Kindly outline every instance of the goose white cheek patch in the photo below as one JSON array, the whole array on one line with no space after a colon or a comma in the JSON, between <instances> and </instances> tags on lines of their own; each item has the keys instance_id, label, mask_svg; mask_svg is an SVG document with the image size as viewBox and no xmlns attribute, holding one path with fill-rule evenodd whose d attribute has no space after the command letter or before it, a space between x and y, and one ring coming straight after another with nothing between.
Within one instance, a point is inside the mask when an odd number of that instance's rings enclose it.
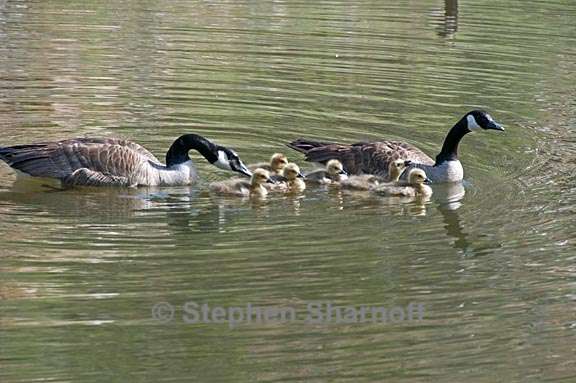
<instances>
[{"instance_id":1,"label":"goose white cheek patch","mask_svg":"<svg viewBox=\"0 0 576 383\"><path fill-rule=\"evenodd\" d=\"M217 167L221 169L228 170L232 170L229 161L228 157L224 151L218 151L218 160L213 164Z\"/></svg>"},{"instance_id":2,"label":"goose white cheek patch","mask_svg":"<svg viewBox=\"0 0 576 383\"><path fill-rule=\"evenodd\" d=\"M481 129L476 120L472 115L468 115L467 118L467 126L470 131Z\"/></svg>"}]
</instances>

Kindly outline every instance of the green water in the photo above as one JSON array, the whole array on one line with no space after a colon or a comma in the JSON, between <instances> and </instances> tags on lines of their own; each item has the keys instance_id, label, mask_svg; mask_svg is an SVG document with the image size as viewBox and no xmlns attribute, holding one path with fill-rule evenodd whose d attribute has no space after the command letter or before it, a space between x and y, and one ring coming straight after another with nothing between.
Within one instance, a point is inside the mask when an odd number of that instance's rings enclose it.
<instances>
[{"instance_id":1,"label":"green water","mask_svg":"<svg viewBox=\"0 0 576 383\"><path fill-rule=\"evenodd\" d=\"M301 156L283 145L298 137L349 142L394 138L410 142L435 156L448 129L469 109L484 108L507 128L506 133L482 132L464 137L460 150L465 170L464 188L435 187L432 201L422 205L310 187L300 196L275 195L262 202L210 196L207 182L231 176L195 157L203 180L197 186L156 189L51 191L14 188L11 169L0 165L0 382L398 382L572 382L576 380L576 251L574 166L576 155L576 4L568 0L528 1L216 1L0 1L0 146L75 137L119 136L137 141L162 158L175 136L193 131L235 149L246 162L265 160L279 150L308 169ZM424 308L422 319L357 323L308 323L303 317L310 302L325 302L338 306L404 308L417 303ZM295 309L298 320L240 323L191 323L186 301L227 309L249 305ZM168 324L153 318L152 308L162 301L176 309Z\"/></svg>"}]
</instances>

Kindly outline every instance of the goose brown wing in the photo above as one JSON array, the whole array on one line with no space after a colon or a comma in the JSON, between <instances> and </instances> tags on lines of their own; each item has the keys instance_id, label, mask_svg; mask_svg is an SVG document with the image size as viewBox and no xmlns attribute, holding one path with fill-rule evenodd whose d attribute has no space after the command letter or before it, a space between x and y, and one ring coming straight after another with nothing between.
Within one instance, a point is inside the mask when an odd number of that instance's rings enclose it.
<instances>
[{"instance_id":1,"label":"goose brown wing","mask_svg":"<svg viewBox=\"0 0 576 383\"><path fill-rule=\"evenodd\" d=\"M64 180L70 177L80 169L87 169L93 177L97 177L94 172L107 176L120 177L130 177L141 163L148 160L158 163L157 159L148 151L141 146L126 140L112 139L100 139L80 138L68 140L0 148L0 157L12 167L32 176L57 178Z\"/></svg>"},{"instance_id":2,"label":"goose brown wing","mask_svg":"<svg viewBox=\"0 0 576 383\"><path fill-rule=\"evenodd\" d=\"M405 143L396 141L368 142L362 142L350 145L329 143L323 143L300 139L293 142L287 146L306 154L306 161L325 163L331 159L337 159L341 161L346 171L351 174L374 174L382 176L386 176L389 163L397 159L401 159L410 160L417 163L432 165L434 164L434 160L417 148L412 145Z\"/></svg>"}]
</instances>

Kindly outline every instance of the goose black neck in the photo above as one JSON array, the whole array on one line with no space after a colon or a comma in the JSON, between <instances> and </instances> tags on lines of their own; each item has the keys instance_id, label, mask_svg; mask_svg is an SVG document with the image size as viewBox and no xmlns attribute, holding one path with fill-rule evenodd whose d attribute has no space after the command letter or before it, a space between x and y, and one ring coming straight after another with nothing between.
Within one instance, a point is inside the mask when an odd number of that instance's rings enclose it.
<instances>
[{"instance_id":1,"label":"goose black neck","mask_svg":"<svg viewBox=\"0 0 576 383\"><path fill-rule=\"evenodd\" d=\"M166 155L166 166L170 167L176 165L186 162L190 160L188 153L191 150L196 150L211 163L216 162L218 158L216 145L215 145L203 137L195 134L188 134L180 136L177 140L176 139L169 149Z\"/></svg>"},{"instance_id":2,"label":"goose black neck","mask_svg":"<svg viewBox=\"0 0 576 383\"><path fill-rule=\"evenodd\" d=\"M435 166L439 165L446 161L451 161L458 160L458 146L461 140L466 134L470 132L467 127L466 118L463 118L451 128L446 137L443 144L442 148L440 152L436 157Z\"/></svg>"}]
</instances>

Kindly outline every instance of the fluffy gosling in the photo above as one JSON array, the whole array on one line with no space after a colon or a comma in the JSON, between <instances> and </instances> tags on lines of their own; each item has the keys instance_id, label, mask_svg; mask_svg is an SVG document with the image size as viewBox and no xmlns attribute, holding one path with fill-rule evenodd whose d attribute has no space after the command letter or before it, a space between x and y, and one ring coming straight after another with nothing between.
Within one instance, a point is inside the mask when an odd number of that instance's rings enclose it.
<instances>
[{"instance_id":1,"label":"fluffy gosling","mask_svg":"<svg viewBox=\"0 0 576 383\"><path fill-rule=\"evenodd\" d=\"M270 177L270 173L264 169L259 168L254 171L250 181L236 178L224 181L211 183L210 186L210 190L215 193L221 195L226 195L242 197L265 197L268 193L267 189L263 186L266 183L275 183Z\"/></svg>"},{"instance_id":2,"label":"fluffy gosling","mask_svg":"<svg viewBox=\"0 0 576 383\"><path fill-rule=\"evenodd\" d=\"M269 171L271 175L281 175L284 168L288 163L288 159L284 154L280 153L274 153L271 157L269 163L259 163L248 165L248 168L253 171L259 168Z\"/></svg>"},{"instance_id":3,"label":"fluffy gosling","mask_svg":"<svg viewBox=\"0 0 576 383\"><path fill-rule=\"evenodd\" d=\"M272 189L287 192L301 192L305 190L306 184L303 179L304 177L302 174L298 165L294 163L289 163L283 170L282 177L278 177L278 181L276 185L273 185Z\"/></svg>"},{"instance_id":4,"label":"fluffy gosling","mask_svg":"<svg viewBox=\"0 0 576 383\"><path fill-rule=\"evenodd\" d=\"M368 191L376 187L380 184L381 178L374 175L367 174L363 175L353 175L339 183L343 189L361 191ZM411 164L410 160L397 159L389 163L388 170L388 175L387 182L398 182L399 179L404 170Z\"/></svg>"},{"instance_id":5,"label":"fluffy gosling","mask_svg":"<svg viewBox=\"0 0 576 383\"><path fill-rule=\"evenodd\" d=\"M342 163L336 159L332 159L327 162L325 169L320 169L307 174L305 177L305 180L322 184L328 184L339 183L348 178L348 174L344 169Z\"/></svg>"},{"instance_id":6,"label":"fluffy gosling","mask_svg":"<svg viewBox=\"0 0 576 383\"><path fill-rule=\"evenodd\" d=\"M430 197L432 194L432 189L424 183L430 182L425 173L424 170L418 168L414 168L409 171L408 178L408 183L404 186L399 186L399 184L382 184L373 189L376 194L386 196L415 197Z\"/></svg>"}]
</instances>

